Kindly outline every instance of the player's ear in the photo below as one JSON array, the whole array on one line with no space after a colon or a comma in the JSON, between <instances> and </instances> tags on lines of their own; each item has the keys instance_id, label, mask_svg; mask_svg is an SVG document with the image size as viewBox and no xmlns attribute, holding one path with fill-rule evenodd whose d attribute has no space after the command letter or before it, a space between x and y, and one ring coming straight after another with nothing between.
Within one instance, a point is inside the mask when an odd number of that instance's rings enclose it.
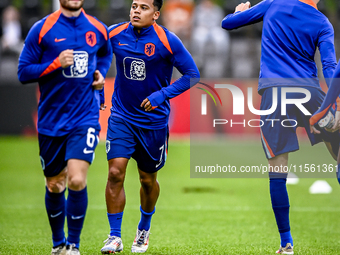
<instances>
[{"instance_id":1,"label":"player's ear","mask_svg":"<svg viewBox=\"0 0 340 255\"><path fill-rule=\"evenodd\" d=\"M155 13L154 11L153 20L155 21L159 18L160 14L160 11L156 11Z\"/></svg>"}]
</instances>

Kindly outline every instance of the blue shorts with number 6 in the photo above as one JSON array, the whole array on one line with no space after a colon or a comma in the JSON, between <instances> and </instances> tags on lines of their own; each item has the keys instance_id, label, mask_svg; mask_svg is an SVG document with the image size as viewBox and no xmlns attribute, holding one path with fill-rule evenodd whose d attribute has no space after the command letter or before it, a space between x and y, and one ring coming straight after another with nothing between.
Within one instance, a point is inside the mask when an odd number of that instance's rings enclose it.
<instances>
[{"instance_id":1,"label":"blue shorts with number 6","mask_svg":"<svg viewBox=\"0 0 340 255\"><path fill-rule=\"evenodd\" d=\"M264 90L262 96L260 110L267 110L272 107L273 99L273 88L277 89L277 107L275 111L268 115L262 115L261 119L264 123L261 128L261 138L263 147L267 158L270 159L281 154L298 150L299 148L298 140L296 132L297 127L304 127L312 145L316 144L322 141L330 142L332 146L332 150L335 155L338 155L340 137L339 132L332 133L322 129L320 134L312 134L310 131L309 120L312 115L306 115L294 104L286 104L286 111L285 115L282 115L281 103L281 92L283 87L271 87ZM310 87L299 87L307 90L310 92L311 98L308 102L301 104L309 113L314 114L321 105L325 96L324 92L316 88ZM299 99L303 99L307 96L303 93L297 92L288 92L285 97L293 102L297 103Z\"/></svg>"},{"instance_id":2,"label":"blue shorts with number 6","mask_svg":"<svg viewBox=\"0 0 340 255\"><path fill-rule=\"evenodd\" d=\"M52 177L57 175L66 167L68 159L78 159L86 161L91 164L94 158L95 153L94 152L99 140L98 136L99 132L99 126L92 127L90 126L80 126L68 134L63 136L57 137L53 137L41 134L38 134L39 143L40 151L40 157L43 170L46 177Z\"/></svg>"},{"instance_id":3,"label":"blue shorts with number 6","mask_svg":"<svg viewBox=\"0 0 340 255\"><path fill-rule=\"evenodd\" d=\"M168 127L156 130L152 130L138 127L129 123L121 118L117 117L111 116L108 121L107 139L106 144L107 160L121 157L129 159L133 157L136 161L139 169L145 172L150 173L156 172L164 166L166 160L167 154L168 134L169 136Z\"/></svg>"}]
</instances>

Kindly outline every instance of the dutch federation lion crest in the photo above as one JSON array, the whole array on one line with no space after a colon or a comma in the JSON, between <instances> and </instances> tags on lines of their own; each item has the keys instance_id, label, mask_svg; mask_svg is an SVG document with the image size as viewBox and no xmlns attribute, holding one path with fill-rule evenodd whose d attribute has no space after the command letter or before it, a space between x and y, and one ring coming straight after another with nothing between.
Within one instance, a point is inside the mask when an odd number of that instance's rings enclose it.
<instances>
[{"instance_id":1,"label":"dutch federation lion crest","mask_svg":"<svg viewBox=\"0 0 340 255\"><path fill-rule=\"evenodd\" d=\"M124 71L125 77L132 80L136 80L140 81L145 80L146 76L146 69L145 62L141 59L129 57L125 57L123 61L124 67Z\"/></svg>"},{"instance_id":2,"label":"dutch federation lion crest","mask_svg":"<svg viewBox=\"0 0 340 255\"><path fill-rule=\"evenodd\" d=\"M73 75L76 76L81 76L85 74L86 76L88 64L88 54L86 53L87 54L81 53L83 54L76 54L75 53L74 58Z\"/></svg>"},{"instance_id":3,"label":"dutch federation lion crest","mask_svg":"<svg viewBox=\"0 0 340 255\"><path fill-rule=\"evenodd\" d=\"M145 63L140 61L136 61L136 60L131 63L130 75L132 79L139 80L144 80L145 78Z\"/></svg>"},{"instance_id":4,"label":"dutch federation lion crest","mask_svg":"<svg viewBox=\"0 0 340 255\"><path fill-rule=\"evenodd\" d=\"M67 69L63 70L63 75L68 78L82 78L86 76L88 72L88 53L84 51L74 51L73 54L74 64Z\"/></svg>"}]
</instances>

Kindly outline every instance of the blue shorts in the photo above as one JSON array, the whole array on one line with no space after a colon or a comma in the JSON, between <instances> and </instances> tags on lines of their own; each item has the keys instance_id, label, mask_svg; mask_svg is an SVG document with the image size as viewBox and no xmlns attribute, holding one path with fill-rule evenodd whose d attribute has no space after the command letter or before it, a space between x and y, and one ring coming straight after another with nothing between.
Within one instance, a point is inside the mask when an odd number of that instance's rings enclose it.
<instances>
[{"instance_id":1,"label":"blue shorts","mask_svg":"<svg viewBox=\"0 0 340 255\"><path fill-rule=\"evenodd\" d=\"M277 104L277 108L272 114L260 116L264 124L261 128L261 138L263 147L267 158L269 159L281 154L298 150L299 148L298 140L296 132L296 127L304 127L312 145L316 144L322 141L331 142L332 148L335 155L338 155L340 137L339 132L330 133L325 130L321 130L321 134L317 135L310 132L309 120L311 116L310 115L306 115L294 104L286 104L286 115L281 115L281 89L284 87L274 87L278 89ZM321 105L325 96L324 92L316 88L310 87L300 87L308 90L311 94L311 99L307 102L302 104L311 114L315 113ZM272 93L273 87L264 90L262 96L260 110L267 110L271 108L273 99L272 98ZM291 92L286 94L286 99L301 99L306 97L303 93L293 93Z\"/></svg>"},{"instance_id":2,"label":"blue shorts","mask_svg":"<svg viewBox=\"0 0 340 255\"><path fill-rule=\"evenodd\" d=\"M99 140L98 136L99 132L99 127L80 126L70 133L64 136L57 137L53 137L41 134L38 134L39 143L40 151L40 157L43 170L46 177L52 177L57 175L66 167L68 159L78 159L86 161L91 164L93 160L95 155L94 151L97 145Z\"/></svg>"},{"instance_id":3,"label":"blue shorts","mask_svg":"<svg viewBox=\"0 0 340 255\"><path fill-rule=\"evenodd\" d=\"M168 127L156 130L153 130L141 128L129 123L121 118L111 116L108 121L108 125L106 146L107 160L121 157L130 159L131 157L135 159L139 169L145 172L150 173L156 172L164 166L167 157L168 137L169 136Z\"/></svg>"}]
</instances>

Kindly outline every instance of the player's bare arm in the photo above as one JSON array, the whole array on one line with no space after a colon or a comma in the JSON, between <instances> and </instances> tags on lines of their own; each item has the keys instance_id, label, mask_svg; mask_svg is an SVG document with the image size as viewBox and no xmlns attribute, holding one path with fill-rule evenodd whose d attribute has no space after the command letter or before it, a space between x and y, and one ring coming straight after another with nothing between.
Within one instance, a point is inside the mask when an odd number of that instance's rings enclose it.
<instances>
[{"instance_id":1,"label":"player's bare arm","mask_svg":"<svg viewBox=\"0 0 340 255\"><path fill-rule=\"evenodd\" d=\"M59 60L61 64L62 69L63 68L66 68L74 64L73 54L73 50L67 49L69 50L66 50L62 51L59 55Z\"/></svg>"},{"instance_id":2,"label":"player's bare arm","mask_svg":"<svg viewBox=\"0 0 340 255\"><path fill-rule=\"evenodd\" d=\"M151 104L151 103L147 97L146 100L145 98L141 104L141 108L142 107L146 110L144 111L149 111L153 110L153 108Z\"/></svg>"},{"instance_id":3,"label":"player's bare arm","mask_svg":"<svg viewBox=\"0 0 340 255\"><path fill-rule=\"evenodd\" d=\"M93 86L95 90L100 90L104 87L105 81L105 80L103 76L100 72L99 70L96 70L94 74L94 82L92 83L92 87Z\"/></svg>"},{"instance_id":4,"label":"player's bare arm","mask_svg":"<svg viewBox=\"0 0 340 255\"><path fill-rule=\"evenodd\" d=\"M235 11L236 12L241 11L241 12L246 10L250 8L251 6L250 2L248 0L246 3L242 3L236 6Z\"/></svg>"}]
</instances>

